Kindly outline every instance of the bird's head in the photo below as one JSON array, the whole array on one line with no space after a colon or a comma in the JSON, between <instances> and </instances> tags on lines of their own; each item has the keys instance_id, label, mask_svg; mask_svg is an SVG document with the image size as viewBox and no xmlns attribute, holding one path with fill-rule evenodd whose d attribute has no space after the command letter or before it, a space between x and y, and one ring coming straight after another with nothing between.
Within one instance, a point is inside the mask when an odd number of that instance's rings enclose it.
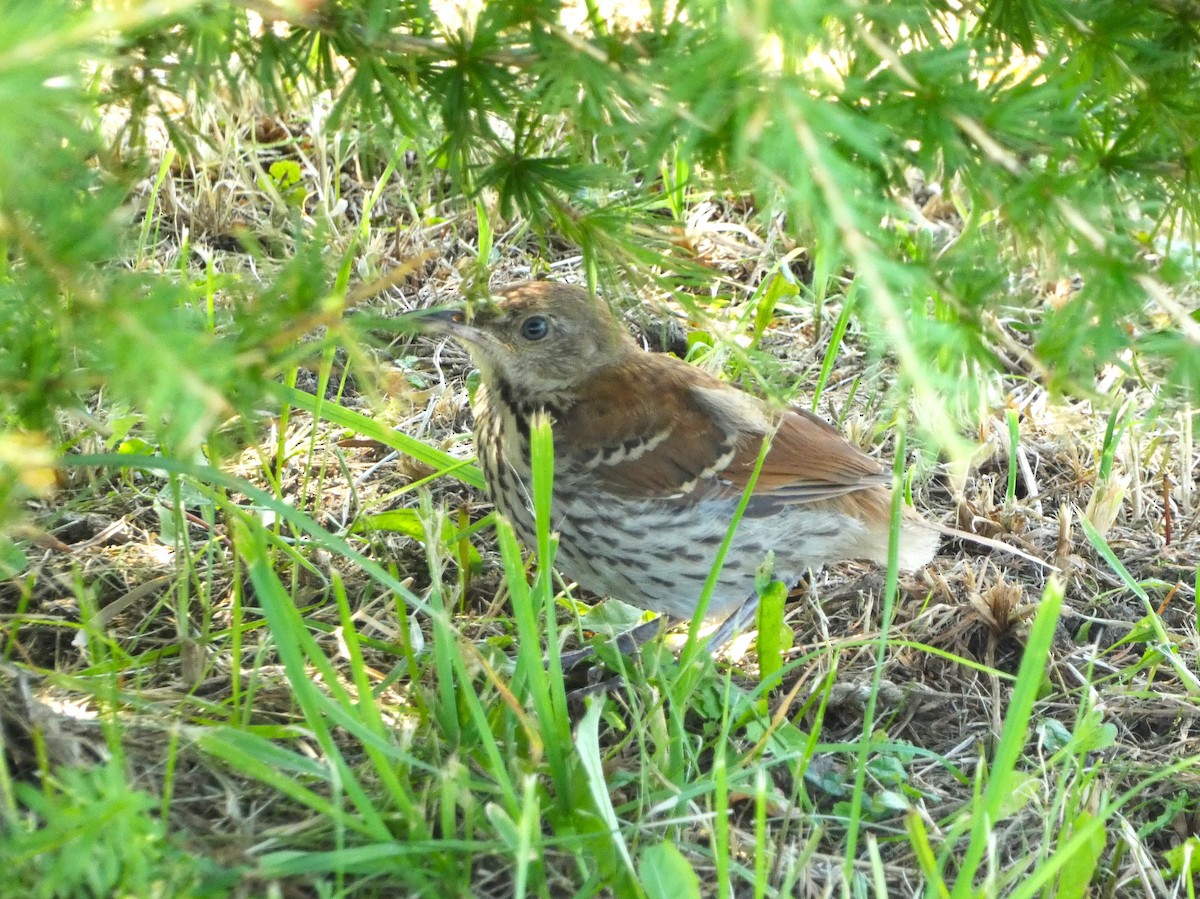
<instances>
[{"instance_id":1,"label":"bird's head","mask_svg":"<svg viewBox=\"0 0 1200 899\"><path fill-rule=\"evenodd\" d=\"M580 287L554 282L524 282L499 289L491 300L468 309L448 310L422 315L416 322L425 333L445 335L465 344L486 383L504 382L529 399L570 394L599 372L621 363L632 352L638 351L636 345L602 300Z\"/></svg>"}]
</instances>

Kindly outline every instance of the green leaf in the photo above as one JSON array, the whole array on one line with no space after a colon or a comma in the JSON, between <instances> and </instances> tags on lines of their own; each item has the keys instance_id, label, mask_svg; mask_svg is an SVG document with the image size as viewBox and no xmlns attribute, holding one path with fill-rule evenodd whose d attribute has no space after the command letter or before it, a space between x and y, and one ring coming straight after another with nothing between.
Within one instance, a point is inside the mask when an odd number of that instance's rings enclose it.
<instances>
[{"instance_id":1,"label":"green leaf","mask_svg":"<svg viewBox=\"0 0 1200 899\"><path fill-rule=\"evenodd\" d=\"M476 394L482 382L481 373L477 370L473 370L465 377L465 385L467 389L470 402L474 402Z\"/></svg>"},{"instance_id":2,"label":"green leaf","mask_svg":"<svg viewBox=\"0 0 1200 899\"><path fill-rule=\"evenodd\" d=\"M1132 644L1137 644L1151 642L1156 639L1158 629L1155 617L1147 615L1135 622L1127 633L1113 644L1114 648Z\"/></svg>"},{"instance_id":3,"label":"green leaf","mask_svg":"<svg viewBox=\"0 0 1200 899\"><path fill-rule=\"evenodd\" d=\"M1022 810L1032 801L1040 797L1045 785L1037 778L1022 772L1013 772L1010 776L1008 781L1010 789L999 801L998 810L998 818L1008 817L1016 814Z\"/></svg>"},{"instance_id":4,"label":"green leaf","mask_svg":"<svg viewBox=\"0 0 1200 899\"><path fill-rule=\"evenodd\" d=\"M354 522L350 529L350 533L361 533L375 531L385 531L403 534L417 540L423 541L426 536L426 529L423 520L417 509L397 509L371 515L363 516Z\"/></svg>"},{"instance_id":5,"label":"green leaf","mask_svg":"<svg viewBox=\"0 0 1200 899\"><path fill-rule=\"evenodd\" d=\"M775 274L766 290L762 295L755 308L753 328L753 344L757 345L773 319L775 310L779 300L785 297L792 297L799 294L799 288L786 277L783 272L779 271Z\"/></svg>"},{"instance_id":6,"label":"green leaf","mask_svg":"<svg viewBox=\"0 0 1200 899\"><path fill-rule=\"evenodd\" d=\"M492 262L494 236L486 205L482 199L476 199L476 216L478 236L478 261L480 265L486 266Z\"/></svg>"},{"instance_id":7,"label":"green leaf","mask_svg":"<svg viewBox=\"0 0 1200 899\"><path fill-rule=\"evenodd\" d=\"M20 546L7 537L0 536L0 578L14 578L28 569L28 557Z\"/></svg>"},{"instance_id":8,"label":"green leaf","mask_svg":"<svg viewBox=\"0 0 1200 899\"><path fill-rule=\"evenodd\" d=\"M1117 726L1108 722L1101 723L1101 713L1094 710L1081 725L1075 735L1081 752L1092 752L1108 748L1115 745L1118 734Z\"/></svg>"},{"instance_id":9,"label":"green leaf","mask_svg":"<svg viewBox=\"0 0 1200 899\"><path fill-rule=\"evenodd\" d=\"M153 454L155 450L155 446L140 438L134 437L127 440L121 441L117 449L120 454L144 456Z\"/></svg>"},{"instance_id":10,"label":"green leaf","mask_svg":"<svg viewBox=\"0 0 1200 899\"><path fill-rule=\"evenodd\" d=\"M303 175L299 164L293 160L280 160L271 164L268 170L271 177L276 186L285 190L300 182Z\"/></svg>"},{"instance_id":11,"label":"green leaf","mask_svg":"<svg viewBox=\"0 0 1200 899\"><path fill-rule=\"evenodd\" d=\"M1055 719L1046 719L1038 723L1036 730L1044 746L1053 753L1063 749L1071 743L1071 733L1062 723Z\"/></svg>"},{"instance_id":12,"label":"green leaf","mask_svg":"<svg viewBox=\"0 0 1200 899\"><path fill-rule=\"evenodd\" d=\"M788 720L771 730L763 753L767 756L785 759L791 759L805 755L811 737ZM767 732L767 727L763 719L756 718L745 725L747 737L754 741L760 740Z\"/></svg>"},{"instance_id":13,"label":"green leaf","mask_svg":"<svg viewBox=\"0 0 1200 899\"><path fill-rule=\"evenodd\" d=\"M273 187L290 207L302 207L307 196L307 191L302 183L302 170L299 164L294 160L277 160L271 164L268 170L269 180L260 176L258 180L259 186L266 190Z\"/></svg>"},{"instance_id":14,"label":"green leaf","mask_svg":"<svg viewBox=\"0 0 1200 899\"><path fill-rule=\"evenodd\" d=\"M521 842L519 829L511 817L501 806L494 802L488 802L485 807L485 814L508 850L514 853L519 847Z\"/></svg>"},{"instance_id":15,"label":"green leaf","mask_svg":"<svg viewBox=\"0 0 1200 899\"><path fill-rule=\"evenodd\" d=\"M630 874L635 873L628 847L620 828L620 823L612 803L604 771L599 742L599 725L603 703L592 701L589 705L577 728L575 741L579 760L586 774L588 788L596 810L606 825L610 843L619 855Z\"/></svg>"},{"instance_id":16,"label":"green leaf","mask_svg":"<svg viewBox=\"0 0 1200 899\"><path fill-rule=\"evenodd\" d=\"M1178 845L1164 852L1164 859L1168 865L1166 876L1173 879L1185 874L1192 876L1200 874L1200 837L1192 835Z\"/></svg>"},{"instance_id":17,"label":"green leaf","mask_svg":"<svg viewBox=\"0 0 1200 899\"><path fill-rule=\"evenodd\" d=\"M775 555L773 550L768 550L762 563L756 568L755 575L755 591L760 597L766 592L774 580L774 571Z\"/></svg>"},{"instance_id":18,"label":"green leaf","mask_svg":"<svg viewBox=\"0 0 1200 899\"><path fill-rule=\"evenodd\" d=\"M880 816L893 813L905 813L911 808L911 804L901 793L891 790L884 790L872 797L872 812Z\"/></svg>"},{"instance_id":19,"label":"green leaf","mask_svg":"<svg viewBox=\"0 0 1200 899\"><path fill-rule=\"evenodd\" d=\"M160 531L160 539L167 545L173 544L182 536L178 530L179 526L187 527L186 513L192 510L200 510L207 516L215 504L214 500L189 478L176 478L162 487L155 497L152 504L159 521Z\"/></svg>"},{"instance_id":20,"label":"green leaf","mask_svg":"<svg viewBox=\"0 0 1200 899\"><path fill-rule=\"evenodd\" d=\"M907 779L907 773L902 763L892 755L883 755L872 759L868 764L867 769L871 776L882 784L892 786L903 784Z\"/></svg>"},{"instance_id":21,"label":"green leaf","mask_svg":"<svg viewBox=\"0 0 1200 899\"><path fill-rule=\"evenodd\" d=\"M757 646L760 668L760 683L773 687L778 679L778 673L783 665L783 654L794 644L794 634L784 623L784 613L788 592L787 586L778 580L770 582L760 596L756 617L758 631Z\"/></svg>"},{"instance_id":22,"label":"green leaf","mask_svg":"<svg viewBox=\"0 0 1200 899\"><path fill-rule=\"evenodd\" d=\"M649 847L642 853L638 867L639 877L649 899L698 899L702 895L699 877L682 852L672 842L662 842Z\"/></svg>"},{"instance_id":23,"label":"green leaf","mask_svg":"<svg viewBox=\"0 0 1200 899\"><path fill-rule=\"evenodd\" d=\"M711 348L715 345L715 339L711 333L707 331L696 329L688 333L686 339L689 355L698 347Z\"/></svg>"},{"instance_id":24,"label":"green leaf","mask_svg":"<svg viewBox=\"0 0 1200 899\"><path fill-rule=\"evenodd\" d=\"M368 533L374 531L383 531L402 534L423 543L427 540L427 530L423 516L418 509L397 509L360 517L354 522L350 529L350 533ZM443 519L441 530L441 543L453 549L464 535L449 519ZM470 571L476 573L482 570L482 558L473 544L467 543Z\"/></svg>"},{"instance_id":25,"label":"green leaf","mask_svg":"<svg viewBox=\"0 0 1200 899\"><path fill-rule=\"evenodd\" d=\"M1106 833L1102 825L1075 849L1063 864L1058 882L1058 888L1055 894L1060 899L1081 899L1089 893L1089 888L1106 844ZM1081 811L1068 828L1063 837L1063 843L1072 835L1086 827L1096 817L1087 811Z\"/></svg>"},{"instance_id":26,"label":"green leaf","mask_svg":"<svg viewBox=\"0 0 1200 899\"><path fill-rule=\"evenodd\" d=\"M561 606L578 611L581 622L586 629L605 636L613 636L623 633L652 618L654 614L615 599L608 599L602 603L590 606L574 601L559 600Z\"/></svg>"}]
</instances>

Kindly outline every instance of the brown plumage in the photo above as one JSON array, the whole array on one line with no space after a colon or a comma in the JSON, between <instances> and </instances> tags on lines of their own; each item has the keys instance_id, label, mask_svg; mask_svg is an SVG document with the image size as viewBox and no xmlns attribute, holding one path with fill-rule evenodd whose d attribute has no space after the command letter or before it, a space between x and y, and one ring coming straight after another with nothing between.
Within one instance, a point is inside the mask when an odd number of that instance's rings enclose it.
<instances>
[{"instance_id":1,"label":"brown plumage","mask_svg":"<svg viewBox=\"0 0 1200 899\"><path fill-rule=\"evenodd\" d=\"M818 417L796 409L780 410L676 358L642 351L602 302L577 286L533 281L504 288L469 320L462 311L422 317L422 327L465 343L482 375L474 405L477 452L493 500L526 543L534 542L529 437L531 416L543 410L551 416L554 442L553 528L560 534L557 568L590 590L678 618L691 618L716 554L756 464L764 439L771 443L704 617L710 623L726 622L721 639L747 620L756 603L754 575L769 550L775 553L774 576L790 584L824 563L850 558L887 562L891 499L890 474ZM932 559L939 537L916 514L905 508L898 558L901 569L915 569Z\"/></svg>"}]
</instances>

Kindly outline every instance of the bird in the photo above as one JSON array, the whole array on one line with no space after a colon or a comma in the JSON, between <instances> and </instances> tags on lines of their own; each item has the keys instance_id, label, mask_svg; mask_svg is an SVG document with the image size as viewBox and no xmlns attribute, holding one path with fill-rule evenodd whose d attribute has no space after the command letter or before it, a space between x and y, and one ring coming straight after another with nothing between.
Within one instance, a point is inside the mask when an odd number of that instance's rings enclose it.
<instances>
[{"instance_id":1,"label":"bird","mask_svg":"<svg viewBox=\"0 0 1200 899\"><path fill-rule=\"evenodd\" d=\"M642 349L603 300L581 286L556 281L528 281L500 287L485 304L432 311L416 321L426 334L454 339L466 348L481 378L473 399L475 449L491 501L527 546L536 546L530 437L537 416L548 416L554 443L551 528L559 536L555 565L564 576L600 597L612 597L679 622L693 618L720 548L767 443L764 456L704 612L703 626L712 647L720 647L750 622L757 604L756 574L772 552L772 577L791 587L826 564L853 559L888 564L892 500L891 473L818 416L798 408L776 406L674 356ZM940 542L937 527L903 505L896 560L901 570L918 570L933 558Z\"/></svg>"}]
</instances>

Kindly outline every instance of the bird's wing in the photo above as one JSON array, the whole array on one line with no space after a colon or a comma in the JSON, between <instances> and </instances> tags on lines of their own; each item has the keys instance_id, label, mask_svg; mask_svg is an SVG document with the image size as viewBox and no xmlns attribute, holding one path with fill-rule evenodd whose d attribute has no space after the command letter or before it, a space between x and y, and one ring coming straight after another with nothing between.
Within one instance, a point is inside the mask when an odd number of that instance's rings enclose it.
<instances>
[{"instance_id":1,"label":"bird's wing","mask_svg":"<svg viewBox=\"0 0 1200 899\"><path fill-rule=\"evenodd\" d=\"M757 409L766 422L765 429L754 428L749 420L742 424L736 411L713 416L729 422L743 437L736 455L720 476L737 492L744 490L753 473L765 438L771 442L755 483L754 492L782 502L808 502L827 499L890 483L890 475L876 462L847 441L833 426L809 412L792 408L780 411L769 410L761 401L747 394L721 385L725 389L718 393L708 388L695 388L700 404L719 407L736 404Z\"/></svg>"},{"instance_id":2,"label":"bird's wing","mask_svg":"<svg viewBox=\"0 0 1200 899\"><path fill-rule=\"evenodd\" d=\"M695 499L722 495L739 496L749 482L765 439L772 441L755 485L755 497L772 503L804 503L835 498L889 482L889 477L876 462L853 447L834 428L813 415L797 410L774 412L761 401L671 357L646 354L645 366L616 368L593 380L585 394L555 423L555 451L572 470L585 470L601 490L620 496Z\"/></svg>"}]
</instances>

